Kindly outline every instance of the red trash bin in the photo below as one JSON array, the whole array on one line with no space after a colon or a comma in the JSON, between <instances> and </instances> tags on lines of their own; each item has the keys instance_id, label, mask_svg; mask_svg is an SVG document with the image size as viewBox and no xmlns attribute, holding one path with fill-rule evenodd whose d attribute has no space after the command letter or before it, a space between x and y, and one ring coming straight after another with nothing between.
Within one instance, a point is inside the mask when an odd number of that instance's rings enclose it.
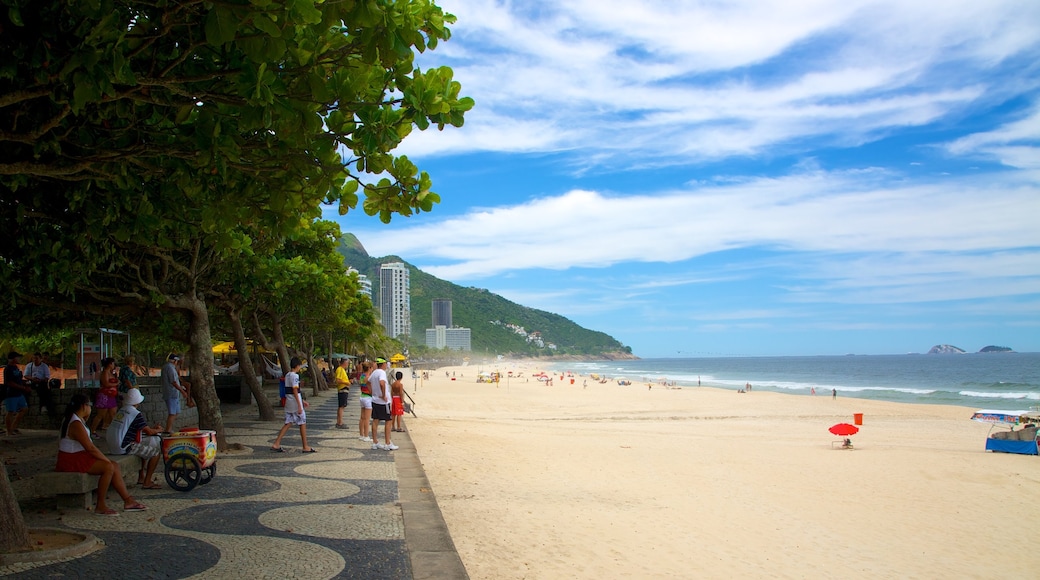
<instances>
[{"instance_id":1,"label":"red trash bin","mask_svg":"<svg viewBox=\"0 0 1040 580\"><path fill-rule=\"evenodd\" d=\"M853 418L854 416L854 424L858 426L864 425L863 424L863 413L854 413Z\"/></svg>"}]
</instances>

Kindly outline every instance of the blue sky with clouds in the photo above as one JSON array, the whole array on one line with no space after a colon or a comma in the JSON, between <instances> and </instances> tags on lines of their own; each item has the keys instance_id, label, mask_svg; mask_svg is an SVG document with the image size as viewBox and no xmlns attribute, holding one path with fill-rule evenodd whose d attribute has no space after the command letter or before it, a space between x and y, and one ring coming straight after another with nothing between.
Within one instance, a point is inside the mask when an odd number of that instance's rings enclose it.
<instances>
[{"instance_id":1,"label":"blue sky with clouds","mask_svg":"<svg viewBox=\"0 0 1040 580\"><path fill-rule=\"evenodd\" d=\"M1040 352L1040 1L785 1L441 0L438 4L457 17L452 39L420 58L422 67L448 65L476 104L462 129L415 131L399 150L430 172L442 201L432 212L384 225L358 211L338 220L375 256L398 255L435 276L463 285L488 289L520 304L559 313L588 328L610 333L640 356L867 354L922 352L942 342L973 351L990 344Z\"/></svg>"}]
</instances>

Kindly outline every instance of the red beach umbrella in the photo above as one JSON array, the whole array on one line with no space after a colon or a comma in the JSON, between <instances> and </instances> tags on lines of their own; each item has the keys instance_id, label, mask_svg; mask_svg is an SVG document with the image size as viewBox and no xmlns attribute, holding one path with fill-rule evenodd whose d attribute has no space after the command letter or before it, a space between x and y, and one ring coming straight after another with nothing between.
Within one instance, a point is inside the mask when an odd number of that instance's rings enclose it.
<instances>
[{"instance_id":1,"label":"red beach umbrella","mask_svg":"<svg viewBox=\"0 0 1040 580\"><path fill-rule=\"evenodd\" d=\"M857 426L847 423L839 423L829 428L830 432L835 435L844 437L856 434L860 430Z\"/></svg>"}]
</instances>

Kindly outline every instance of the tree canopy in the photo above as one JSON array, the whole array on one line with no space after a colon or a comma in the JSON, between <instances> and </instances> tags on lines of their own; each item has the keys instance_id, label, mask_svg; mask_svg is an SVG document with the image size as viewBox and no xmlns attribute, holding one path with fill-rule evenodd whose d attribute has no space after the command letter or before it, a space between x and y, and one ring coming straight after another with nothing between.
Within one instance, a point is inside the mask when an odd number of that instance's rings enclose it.
<instances>
[{"instance_id":1,"label":"tree canopy","mask_svg":"<svg viewBox=\"0 0 1040 580\"><path fill-rule=\"evenodd\" d=\"M25 324L52 310L107 316L181 315L186 322L191 370L201 384L199 412L204 427L218 429L218 441L223 444L219 407L212 385L209 302L226 289L233 264L276 257L289 240L317 227L323 204L336 204L343 216L361 204L364 212L388 223L392 216L429 211L438 200L428 175L392 150L415 128L460 126L473 101L463 96L450 68L416 69L413 56L451 37L447 25L455 21L430 0L221 0L0 0L0 235L0 277L8 307ZM242 286L227 295L248 302L252 295Z\"/></svg>"}]
</instances>

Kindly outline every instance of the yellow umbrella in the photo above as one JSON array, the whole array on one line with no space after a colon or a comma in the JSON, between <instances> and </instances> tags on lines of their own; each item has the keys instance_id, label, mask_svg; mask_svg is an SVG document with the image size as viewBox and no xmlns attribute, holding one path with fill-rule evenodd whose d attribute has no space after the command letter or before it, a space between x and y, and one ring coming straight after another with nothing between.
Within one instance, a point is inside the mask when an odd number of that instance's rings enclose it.
<instances>
[{"instance_id":1,"label":"yellow umbrella","mask_svg":"<svg viewBox=\"0 0 1040 580\"><path fill-rule=\"evenodd\" d=\"M392 356L391 355L390 361L393 362L400 362L408 359L407 358L407 357L400 353L398 353Z\"/></svg>"}]
</instances>

